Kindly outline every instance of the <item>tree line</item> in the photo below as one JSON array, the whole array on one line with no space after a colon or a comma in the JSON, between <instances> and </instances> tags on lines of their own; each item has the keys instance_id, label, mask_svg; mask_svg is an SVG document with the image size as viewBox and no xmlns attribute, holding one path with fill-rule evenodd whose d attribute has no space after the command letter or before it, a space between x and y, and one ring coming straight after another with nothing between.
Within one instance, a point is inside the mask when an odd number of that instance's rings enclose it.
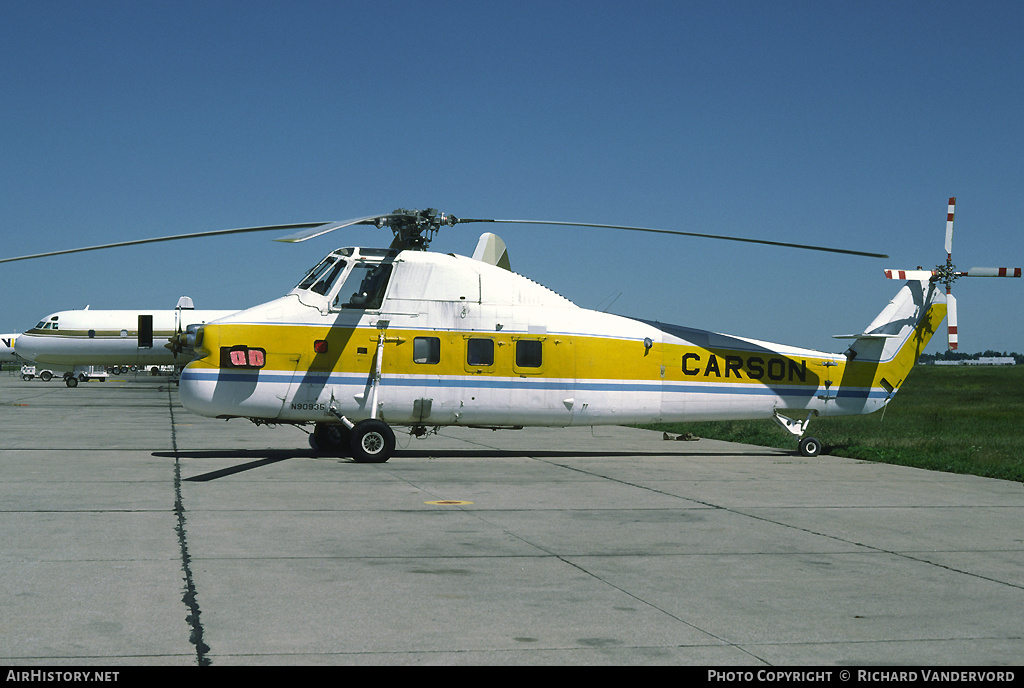
<instances>
[{"instance_id":1,"label":"tree line","mask_svg":"<svg viewBox=\"0 0 1024 688\"><path fill-rule=\"evenodd\" d=\"M946 350L937 354L922 354L919 358L919 363L932 363L939 361L974 360L979 358L1002 357L1012 357L1017 365L1024 364L1024 355L1014 352L1010 353L990 350L973 354L957 351Z\"/></svg>"}]
</instances>

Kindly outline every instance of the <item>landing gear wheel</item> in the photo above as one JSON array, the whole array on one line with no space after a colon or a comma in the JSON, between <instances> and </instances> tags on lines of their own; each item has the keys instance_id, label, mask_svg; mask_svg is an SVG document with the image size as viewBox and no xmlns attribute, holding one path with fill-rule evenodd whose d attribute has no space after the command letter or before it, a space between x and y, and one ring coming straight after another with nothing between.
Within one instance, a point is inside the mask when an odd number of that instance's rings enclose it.
<instances>
[{"instance_id":1,"label":"landing gear wheel","mask_svg":"<svg viewBox=\"0 0 1024 688\"><path fill-rule=\"evenodd\" d=\"M73 375L68 375L65 379L66 386L70 388L77 387L79 382L78 378Z\"/></svg>"},{"instance_id":2,"label":"landing gear wheel","mask_svg":"<svg viewBox=\"0 0 1024 688\"><path fill-rule=\"evenodd\" d=\"M310 446L316 451L322 451L341 456L348 454L350 443L350 431L343 424L329 423L316 423L314 431L309 437Z\"/></svg>"},{"instance_id":3,"label":"landing gear wheel","mask_svg":"<svg viewBox=\"0 0 1024 688\"><path fill-rule=\"evenodd\" d=\"M351 432L350 448L352 458L359 463L383 463L389 459L395 447L395 436L391 428L385 422L375 419L367 419L356 423Z\"/></svg>"},{"instance_id":4,"label":"landing gear wheel","mask_svg":"<svg viewBox=\"0 0 1024 688\"><path fill-rule=\"evenodd\" d=\"M818 455L821 450L821 443L815 437L805 437L800 440L798 445L800 454L806 457L813 457Z\"/></svg>"}]
</instances>

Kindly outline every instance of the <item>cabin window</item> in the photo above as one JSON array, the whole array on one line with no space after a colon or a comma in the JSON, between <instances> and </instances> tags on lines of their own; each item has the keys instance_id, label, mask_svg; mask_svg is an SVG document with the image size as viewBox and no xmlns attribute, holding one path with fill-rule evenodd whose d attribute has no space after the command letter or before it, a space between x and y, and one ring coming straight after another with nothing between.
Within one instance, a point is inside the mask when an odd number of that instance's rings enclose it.
<instances>
[{"instance_id":1,"label":"cabin window","mask_svg":"<svg viewBox=\"0 0 1024 688\"><path fill-rule=\"evenodd\" d=\"M540 367L542 363L542 342L539 340L518 340L516 343L516 350L515 354L516 362L516 366L534 368Z\"/></svg>"},{"instance_id":2,"label":"cabin window","mask_svg":"<svg viewBox=\"0 0 1024 688\"><path fill-rule=\"evenodd\" d=\"M491 339L477 338L471 338L467 340L467 363L471 366L492 366L494 363L494 341Z\"/></svg>"},{"instance_id":3,"label":"cabin window","mask_svg":"<svg viewBox=\"0 0 1024 688\"><path fill-rule=\"evenodd\" d=\"M415 363L422 364L436 364L440 362L440 339L437 337L415 337L413 345L413 359Z\"/></svg>"},{"instance_id":4,"label":"cabin window","mask_svg":"<svg viewBox=\"0 0 1024 688\"><path fill-rule=\"evenodd\" d=\"M334 308L355 309L379 309L382 304L387 286L392 270L392 263L359 263L354 266L342 285L334 304Z\"/></svg>"}]
</instances>

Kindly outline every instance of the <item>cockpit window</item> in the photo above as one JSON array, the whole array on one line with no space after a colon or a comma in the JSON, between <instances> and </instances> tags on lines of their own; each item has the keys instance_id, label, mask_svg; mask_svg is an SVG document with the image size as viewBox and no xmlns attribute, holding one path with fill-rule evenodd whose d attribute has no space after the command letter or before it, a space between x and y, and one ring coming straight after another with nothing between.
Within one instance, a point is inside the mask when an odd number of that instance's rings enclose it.
<instances>
[{"instance_id":1,"label":"cockpit window","mask_svg":"<svg viewBox=\"0 0 1024 688\"><path fill-rule=\"evenodd\" d=\"M335 280L345 267L346 262L331 254L309 272L299 284L297 288L308 290L323 295L327 293Z\"/></svg>"},{"instance_id":2,"label":"cockpit window","mask_svg":"<svg viewBox=\"0 0 1024 688\"><path fill-rule=\"evenodd\" d=\"M354 266L340 289L334 303L334 308L353 309L376 309L381 307L386 289L392 270L392 263L359 263Z\"/></svg>"}]
</instances>

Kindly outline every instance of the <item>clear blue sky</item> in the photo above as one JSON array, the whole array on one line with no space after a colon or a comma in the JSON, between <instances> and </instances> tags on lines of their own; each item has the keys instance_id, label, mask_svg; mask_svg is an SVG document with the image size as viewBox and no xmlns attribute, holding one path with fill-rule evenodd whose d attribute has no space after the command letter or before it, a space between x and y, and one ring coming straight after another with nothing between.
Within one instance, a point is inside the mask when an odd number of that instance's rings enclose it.
<instances>
[{"instance_id":1,"label":"clear blue sky","mask_svg":"<svg viewBox=\"0 0 1024 688\"><path fill-rule=\"evenodd\" d=\"M145 237L276 223L347 219L405 207L435 207L458 216L586 221L660 227L888 252L890 261L618 231L502 226L514 269L586 306L652 319L836 352L845 346L830 335L860 331L897 291L882 270L942 263L947 197L959 197L953 260L961 267L1024 265L1024 2L988 2L618 2L586 1L130 2L6 0L0 25L0 217L3 257ZM73 308L170 308L185 293L201 308L243 308L285 294L323 254L341 245L386 245L391 236L362 227L290 246L262 234L164 244L1 265L0 332L22 331L50 312ZM957 283L961 350L1024 350L1024 280L969 279ZM440 251L471 254L480 228L452 227L433 244Z\"/></svg>"}]
</instances>

